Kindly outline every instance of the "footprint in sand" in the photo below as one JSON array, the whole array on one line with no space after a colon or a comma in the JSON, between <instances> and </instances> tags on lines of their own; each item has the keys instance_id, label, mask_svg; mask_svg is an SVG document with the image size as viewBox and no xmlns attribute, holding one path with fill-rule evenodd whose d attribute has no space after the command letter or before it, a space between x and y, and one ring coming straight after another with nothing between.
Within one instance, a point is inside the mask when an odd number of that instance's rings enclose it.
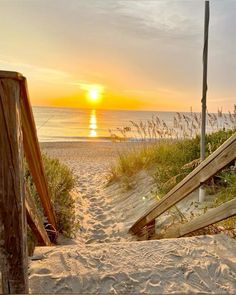
<instances>
[{"instance_id":1,"label":"footprint in sand","mask_svg":"<svg viewBox=\"0 0 236 295\"><path fill-rule=\"evenodd\" d=\"M92 202L96 202L97 200L97 198L93 197L91 197L90 200Z\"/></svg>"},{"instance_id":2,"label":"footprint in sand","mask_svg":"<svg viewBox=\"0 0 236 295\"><path fill-rule=\"evenodd\" d=\"M85 241L85 244L90 244L96 242L95 239L87 239L89 240Z\"/></svg>"},{"instance_id":3,"label":"footprint in sand","mask_svg":"<svg viewBox=\"0 0 236 295\"><path fill-rule=\"evenodd\" d=\"M98 229L91 229L91 232L95 234L104 234L104 230L100 228Z\"/></svg>"},{"instance_id":4,"label":"footprint in sand","mask_svg":"<svg viewBox=\"0 0 236 295\"><path fill-rule=\"evenodd\" d=\"M103 213L103 210L100 208L97 209L93 212L96 213L98 215Z\"/></svg>"},{"instance_id":5,"label":"footprint in sand","mask_svg":"<svg viewBox=\"0 0 236 295\"><path fill-rule=\"evenodd\" d=\"M98 215L97 215L96 219L100 221L104 220L106 217L104 214L100 214Z\"/></svg>"},{"instance_id":6,"label":"footprint in sand","mask_svg":"<svg viewBox=\"0 0 236 295\"><path fill-rule=\"evenodd\" d=\"M81 191L82 193L86 191L86 187L81 187L80 189L80 193Z\"/></svg>"},{"instance_id":7,"label":"footprint in sand","mask_svg":"<svg viewBox=\"0 0 236 295\"><path fill-rule=\"evenodd\" d=\"M65 285L67 285L66 278L65 278L58 280L58 282L56 284L55 289L55 293L72 293L73 289L69 287Z\"/></svg>"},{"instance_id":8,"label":"footprint in sand","mask_svg":"<svg viewBox=\"0 0 236 295\"><path fill-rule=\"evenodd\" d=\"M102 220L102 225L105 226L109 226L114 222L111 220L104 220L103 222Z\"/></svg>"}]
</instances>

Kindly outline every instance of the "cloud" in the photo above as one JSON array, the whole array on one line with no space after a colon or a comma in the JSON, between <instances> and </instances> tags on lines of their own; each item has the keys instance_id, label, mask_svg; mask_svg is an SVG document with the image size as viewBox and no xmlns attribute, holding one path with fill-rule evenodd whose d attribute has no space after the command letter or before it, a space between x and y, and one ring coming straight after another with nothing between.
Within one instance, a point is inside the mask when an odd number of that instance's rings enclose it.
<instances>
[{"instance_id":1,"label":"cloud","mask_svg":"<svg viewBox=\"0 0 236 295\"><path fill-rule=\"evenodd\" d=\"M76 85L80 87L81 90L90 91L91 89L95 89L96 90L101 94L104 92L105 88L103 85L99 84L94 84L82 82L71 82L72 85Z\"/></svg>"},{"instance_id":2,"label":"cloud","mask_svg":"<svg viewBox=\"0 0 236 295\"><path fill-rule=\"evenodd\" d=\"M0 61L1 67L3 70L16 71L21 73L25 76L27 77L28 76L34 79L35 79L46 82L56 82L61 83L62 81L66 81L70 79L71 79L71 75L68 73L63 71L50 68L41 67L37 65L28 64L26 63L22 63L11 58L4 56L0 56Z\"/></svg>"},{"instance_id":3,"label":"cloud","mask_svg":"<svg viewBox=\"0 0 236 295\"><path fill-rule=\"evenodd\" d=\"M141 38L174 38L182 37L190 38L194 36L199 35L200 31L199 25L202 21L204 5L200 6L198 1L177 1L163 0L159 1L153 0L138 1L134 0L118 0L112 5L110 1L106 1L102 5L101 1L97 1L100 5L100 9L104 8L104 15L112 11L110 15L109 21L115 26L122 28L135 34Z\"/></svg>"},{"instance_id":4,"label":"cloud","mask_svg":"<svg viewBox=\"0 0 236 295\"><path fill-rule=\"evenodd\" d=\"M43 89L54 87L55 92L67 91L67 87L75 91L83 91L91 85L106 85L106 91L113 91L122 93L130 89L143 96L151 96L154 91L168 95L178 92L179 96L188 94L190 98L195 97L201 92L202 70L202 53L204 10L204 1L196 0L61 0L54 1L42 0L27 1L18 0L2 1L0 13L0 31L2 38L0 56L2 68L21 72L33 81L41 92L41 81L48 83ZM227 101L234 101L233 95L235 91L236 61L234 57L236 49L236 20L235 16L236 6L236 0L211 1L210 35L209 46L209 93L213 97L226 97Z\"/></svg>"}]
</instances>

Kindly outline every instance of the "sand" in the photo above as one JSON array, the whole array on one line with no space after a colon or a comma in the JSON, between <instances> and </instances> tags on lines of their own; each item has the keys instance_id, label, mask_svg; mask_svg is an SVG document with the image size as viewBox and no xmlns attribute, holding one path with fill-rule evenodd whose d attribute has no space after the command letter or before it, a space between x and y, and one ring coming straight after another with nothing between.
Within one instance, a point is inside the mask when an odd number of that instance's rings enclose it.
<instances>
[{"instance_id":1,"label":"sand","mask_svg":"<svg viewBox=\"0 0 236 295\"><path fill-rule=\"evenodd\" d=\"M72 169L77 178L77 185L75 192L77 195L77 211L80 227L76 240L77 243L87 244L96 242L97 243L127 241L135 239L126 233L135 220L142 214L156 201L152 194L153 180L142 171L136 181L138 184L132 190L128 190L120 184L116 184L108 186L108 181L109 169L118 157L119 153L128 151L133 148L135 144L131 143L89 142L81 142L77 143L58 143L56 144L50 143L42 145L45 152L54 157L58 158Z\"/></svg>"},{"instance_id":2,"label":"sand","mask_svg":"<svg viewBox=\"0 0 236 295\"><path fill-rule=\"evenodd\" d=\"M77 201L77 212L80 223L80 228L75 240L60 240L64 245L53 247L38 247L30 263L30 289L32 293L68 293L91 294L134 294L141 293L145 294L194 293L236 293L236 288L236 242L232 239L223 235L194 237L168 240L136 242L134 237L128 234L129 227L155 202L155 187L152 179L146 172L140 172L132 185L132 189L128 190L118 182L107 186L108 169L119 153L134 147L132 143L113 143L81 142L79 143L48 143L41 146L50 155L58 158L72 168L78 178L75 193Z\"/></svg>"}]
</instances>

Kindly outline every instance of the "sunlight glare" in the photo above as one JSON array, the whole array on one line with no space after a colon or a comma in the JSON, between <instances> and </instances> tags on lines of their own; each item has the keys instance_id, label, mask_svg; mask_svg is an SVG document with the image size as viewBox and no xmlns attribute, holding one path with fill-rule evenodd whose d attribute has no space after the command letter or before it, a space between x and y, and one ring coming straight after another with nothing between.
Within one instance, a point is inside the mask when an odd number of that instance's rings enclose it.
<instances>
[{"instance_id":1,"label":"sunlight glare","mask_svg":"<svg viewBox=\"0 0 236 295\"><path fill-rule=\"evenodd\" d=\"M90 130L90 137L97 137L97 131L95 130Z\"/></svg>"},{"instance_id":2,"label":"sunlight glare","mask_svg":"<svg viewBox=\"0 0 236 295\"><path fill-rule=\"evenodd\" d=\"M90 114L90 120L89 124L90 134L89 133L90 137L96 137L97 135L97 125L96 110L92 110Z\"/></svg>"},{"instance_id":3,"label":"sunlight glare","mask_svg":"<svg viewBox=\"0 0 236 295\"><path fill-rule=\"evenodd\" d=\"M84 83L80 83L79 85L81 89L86 91L86 96L89 103L90 104L97 104L101 101L103 96L104 90L105 89L103 85L99 84L92 84Z\"/></svg>"},{"instance_id":4,"label":"sunlight glare","mask_svg":"<svg viewBox=\"0 0 236 295\"><path fill-rule=\"evenodd\" d=\"M89 92L89 97L92 101L96 101L98 99L99 95L99 93L97 89L90 89Z\"/></svg>"}]
</instances>

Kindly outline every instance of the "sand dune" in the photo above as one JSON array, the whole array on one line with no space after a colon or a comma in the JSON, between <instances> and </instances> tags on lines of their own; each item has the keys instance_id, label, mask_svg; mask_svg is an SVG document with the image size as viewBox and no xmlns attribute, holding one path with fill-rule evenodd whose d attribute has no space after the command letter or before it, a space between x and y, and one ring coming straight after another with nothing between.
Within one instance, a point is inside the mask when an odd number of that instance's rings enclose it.
<instances>
[{"instance_id":1,"label":"sand dune","mask_svg":"<svg viewBox=\"0 0 236 295\"><path fill-rule=\"evenodd\" d=\"M152 190L153 186L152 179L143 172L138 175L137 182L132 190L127 191L118 183L107 186L107 169L117 156L119 151L127 150L130 146L124 143L119 144L105 143L53 143L42 145L46 152L51 155L58 158L70 166L78 177L78 184L76 189L77 201L77 212L81 226L75 240L66 242L72 244L54 247L38 247L30 264L30 288L32 293L68 293L91 294L136 294L203 293L236 293L236 287L236 241L223 235L194 237L168 240L136 242L134 237L127 233L129 227L155 200Z\"/></svg>"},{"instance_id":2,"label":"sand dune","mask_svg":"<svg viewBox=\"0 0 236 295\"><path fill-rule=\"evenodd\" d=\"M51 293L108 294L141 294L198 293L212 293L216 294L235 293L236 289L236 244L234 240L222 235L206 236L168 240L118 243L93 244L85 246L65 246L38 248L35 254L37 260L31 262L30 275L30 285L32 293Z\"/></svg>"}]
</instances>

